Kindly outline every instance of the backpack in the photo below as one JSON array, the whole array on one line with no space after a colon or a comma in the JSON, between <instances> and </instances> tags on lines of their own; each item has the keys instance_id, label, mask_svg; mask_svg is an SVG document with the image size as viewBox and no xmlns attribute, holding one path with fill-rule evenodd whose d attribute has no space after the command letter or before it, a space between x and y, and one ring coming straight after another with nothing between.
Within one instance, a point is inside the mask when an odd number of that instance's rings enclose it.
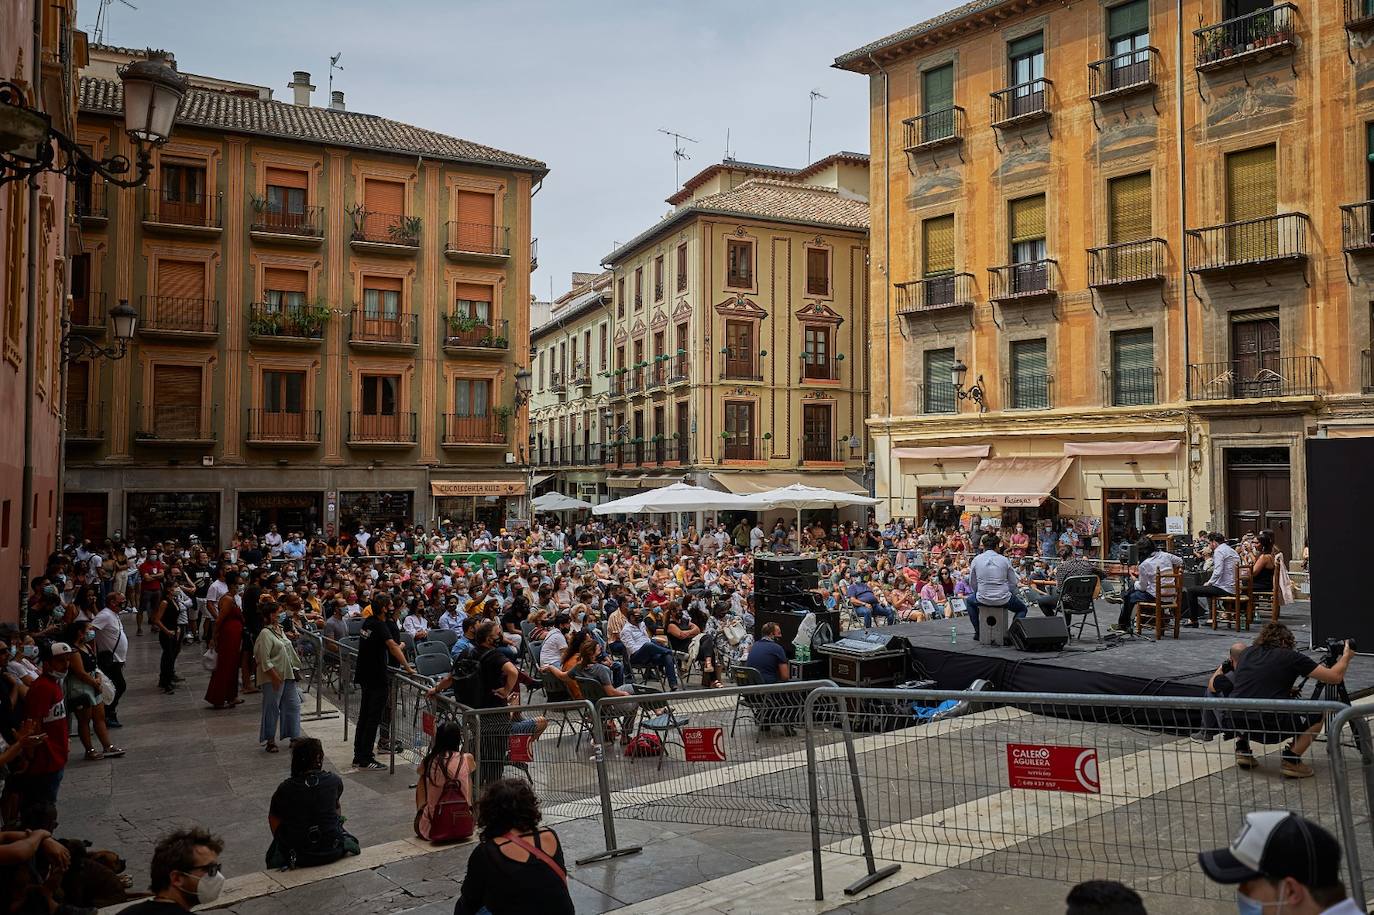
<instances>
[{"instance_id":1,"label":"backpack","mask_svg":"<svg viewBox=\"0 0 1374 915\"><path fill-rule=\"evenodd\" d=\"M419 828L423 810L416 812L415 831L418 836L434 843L462 841L471 837L475 830L473 811L462 793L460 782L454 778L446 781L430 818L429 836L422 835Z\"/></svg>"},{"instance_id":2,"label":"backpack","mask_svg":"<svg viewBox=\"0 0 1374 915\"><path fill-rule=\"evenodd\" d=\"M475 708L482 705L482 696L480 666L477 661L470 659L461 659L454 662L452 669L453 683L451 689L454 700L460 704L469 708Z\"/></svg>"},{"instance_id":3,"label":"backpack","mask_svg":"<svg viewBox=\"0 0 1374 915\"><path fill-rule=\"evenodd\" d=\"M663 755L664 747L659 737L651 733L640 733L629 741L625 748L624 755L631 758L642 757L657 757Z\"/></svg>"}]
</instances>

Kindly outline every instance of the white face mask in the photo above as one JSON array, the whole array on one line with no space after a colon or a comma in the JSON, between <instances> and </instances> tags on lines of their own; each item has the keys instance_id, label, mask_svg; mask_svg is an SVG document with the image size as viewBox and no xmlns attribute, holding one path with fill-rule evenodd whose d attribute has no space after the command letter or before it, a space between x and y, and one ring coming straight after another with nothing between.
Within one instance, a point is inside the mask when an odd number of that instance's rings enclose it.
<instances>
[{"instance_id":1,"label":"white face mask","mask_svg":"<svg viewBox=\"0 0 1374 915\"><path fill-rule=\"evenodd\" d=\"M194 894L199 904L208 904L214 902L221 894L225 881L225 876L222 869L213 874L207 875L200 878Z\"/></svg>"},{"instance_id":2,"label":"white face mask","mask_svg":"<svg viewBox=\"0 0 1374 915\"><path fill-rule=\"evenodd\" d=\"M1284 900L1273 902L1260 902L1249 897L1237 890L1236 897L1237 907L1239 915L1262 915L1267 910L1273 908L1277 911L1281 911L1286 904Z\"/></svg>"}]
</instances>

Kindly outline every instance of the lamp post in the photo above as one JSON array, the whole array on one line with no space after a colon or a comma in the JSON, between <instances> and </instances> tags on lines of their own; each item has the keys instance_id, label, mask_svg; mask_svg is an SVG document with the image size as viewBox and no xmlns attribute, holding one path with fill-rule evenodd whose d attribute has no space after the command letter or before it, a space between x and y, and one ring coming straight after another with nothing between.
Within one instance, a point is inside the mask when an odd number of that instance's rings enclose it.
<instances>
[{"instance_id":1,"label":"lamp post","mask_svg":"<svg viewBox=\"0 0 1374 915\"><path fill-rule=\"evenodd\" d=\"M517 412L529 403L531 396L531 389L532 373L526 368L521 368L515 372L515 407ZM533 498L534 476L534 465L532 453L527 441L524 462L527 486L526 499L528 520L533 522L533 510L530 504Z\"/></svg>"},{"instance_id":2,"label":"lamp post","mask_svg":"<svg viewBox=\"0 0 1374 915\"><path fill-rule=\"evenodd\" d=\"M152 170L151 147L161 146L170 138L173 122L189 85L167 56L154 53L148 59L131 62L120 68L126 133L135 146L135 163L120 154L97 160L51 124L51 115L29 106L24 89L12 82L0 82L0 185L44 172L60 173L72 181L97 174L119 187L137 187L145 182Z\"/></svg>"},{"instance_id":3,"label":"lamp post","mask_svg":"<svg viewBox=\"0 0 1374 915\"><path fill-rule=\"evenodd\" d=\"M961 360L957 360L951 368L951 380L956 397L960 400L972 400L977 406L980 413L987 412L984 382L983 376L980 374L973 385L966 390L963 385L969 369Z\"/></svg>"}]
</instances>

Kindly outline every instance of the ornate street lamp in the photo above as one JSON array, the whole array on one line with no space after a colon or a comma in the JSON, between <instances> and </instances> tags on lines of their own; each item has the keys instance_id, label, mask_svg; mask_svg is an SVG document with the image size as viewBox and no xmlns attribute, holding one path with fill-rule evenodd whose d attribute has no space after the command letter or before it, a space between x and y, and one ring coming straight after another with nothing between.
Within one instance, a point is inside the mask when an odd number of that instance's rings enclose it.
<instances>
[{"instance_id":1,"label":"ornate street lamp","mask_svg":"<svg viewBox=\"0 0 1374 915\"><path fill-rule=\"evenodd\" d=\"M532 376L530 370L522 368L516 372L514 376L516 385L515 400L515 404L517 409L529 402L531 394L531 382Z\"/></svg>"},{"instance_id":2,"label":"ornate street lamp","mask_svg":"<svg viewBox=\"0 0 1374 915\"><path fill-rule=\"evenodd\" d=\"M983 376L980 374L973 386L965 390L964 385L969 369L960 359L951 368L951 381L956 395L959 400L972 400L977 406L980 413L987 411Z\"/></svg>"},{"instance_id":3,"label":"ornate street lamp","mask_svg":"<svg viewBox=\"0 0 1374 915\"><path fill-rule=\"evenodd\" d=\"M185 77L179 74L167 56L149 51L149 58L124 65L118 72L122 82L125 129L135 148L137 171L130 175L133 165L125 155L114 155L98 161L79 147L76 142L53 127L49 115L28 105L23 88L12 82L0 82L0 185L49 170L73 180L98 175L120 187L137 187L146 181L152 169L151 148L165 144L171 135L176 114L189 86Z\"/></svg>"},{"instance_id":4,"label":"ornate street lamp","mask_svg":"<svg viewBox=\"0 0 1374 915\"><path fill-rule=\"evenodd\" d=\"M62 361L67 362L79 359L95 359L102 358L119 361L127 355L128 347L136 332L138 313L126 300L120 300L109 314L114 342L111 346L103 347L88 337L75 335L69 330L64 333L61 342Z\"/></svg>"}]
</instances>

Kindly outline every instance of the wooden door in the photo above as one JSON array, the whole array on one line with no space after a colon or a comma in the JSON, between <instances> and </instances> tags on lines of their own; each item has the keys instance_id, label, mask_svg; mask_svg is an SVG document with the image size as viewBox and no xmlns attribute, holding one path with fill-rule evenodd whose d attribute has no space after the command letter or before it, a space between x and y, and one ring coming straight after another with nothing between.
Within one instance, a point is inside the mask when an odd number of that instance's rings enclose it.
<instances>
[{"instance_id":1,"label":"wooden door","mask_svg":"<svg viewBox=\"0 0 1374 915\"><path fill-rule=\"evenodd\" d=\"M458 250L486 254L505 254L504 246L498 244L495 210L495 198L493 194L461 190L456 193L456 234L454 240Z\"/></svg>"},{"instance_id":2,"label":"wooden door","mask_svg":"<svg viewBox=\"0 0 1374 915\"><path fill-rule=\"evenodd\" d=\"M158 222L191 226L204 226L208 224L207 217L206 172L203 167L176 163L164 163L161 167L162 178L161 201Z\"/></svg>"},{"instance_id":3,"label":"wooden door","mask_svg":"<svg viewBox=\"0 0 1374 915\"><path fill-rule=\"evenodd\" d=\"M730 378L750 378L754 376L754 360L753 323L746 321L728 321L726 325L726 375Z\"/></svg>"},{"instance_id":4,"label":"wooden door","mask_svg":"<svg viewBox=\"0 0 1374 915\"><path fill-rule=\"evenodd\" d=\"M1235 454L1228 452L1226 479L1228 535L1233 537L1265 529L1273 531L1277 549L1292 559L1292 528L1291 477L1287 449L1271 449L1241 450Z\"/></svg>"},{"instance_id":5,"label":"wooden door","mask_svg":"<svg viewBox=\"0 0 1374 915\"><path fill-rule=\"evenodd\" d=\"M829 405L808 404L803 407L803 426L804 432L803 459L807 461L831 461L835 460L833 449L832 410Z\"/></svg>"},{"instance_id":6,"label":"wooden door","mask_svg":"<svg viewBox=\"0 0 1374 915\"><path fill-rule=\"evenodd\" d=\"M727 460L755 460L753 425L754 404L749 401L727 401L725 405L725 431L729 434L725 442L724 455Z\"/></svg>"},{"instance_id":7,"label":"wooden door","mask_svg":"<svg viewBox=\"0 0 1374 915\"><path fill-rule=\"evenodd\" d=\"M1257 318L1233 322L1231 329L1232 365L1234 396L1240 398L1276 396L1282 392L1282 377L1280 373L1280 332L1278 315L1270 317Z\"/></svg>"},{"instance_id":8,"label":"wooden door","mask_svg":"<svg viewBox=\"0 0 1374 915\"><path fill-rule=\"evenodd\" d=\"M90 270L91 254L75 254L71 260L71 301L70 320L74 326L92 326L99 323L94 317L91 300L90 285Z\"/></svg>"}]
</instances>

